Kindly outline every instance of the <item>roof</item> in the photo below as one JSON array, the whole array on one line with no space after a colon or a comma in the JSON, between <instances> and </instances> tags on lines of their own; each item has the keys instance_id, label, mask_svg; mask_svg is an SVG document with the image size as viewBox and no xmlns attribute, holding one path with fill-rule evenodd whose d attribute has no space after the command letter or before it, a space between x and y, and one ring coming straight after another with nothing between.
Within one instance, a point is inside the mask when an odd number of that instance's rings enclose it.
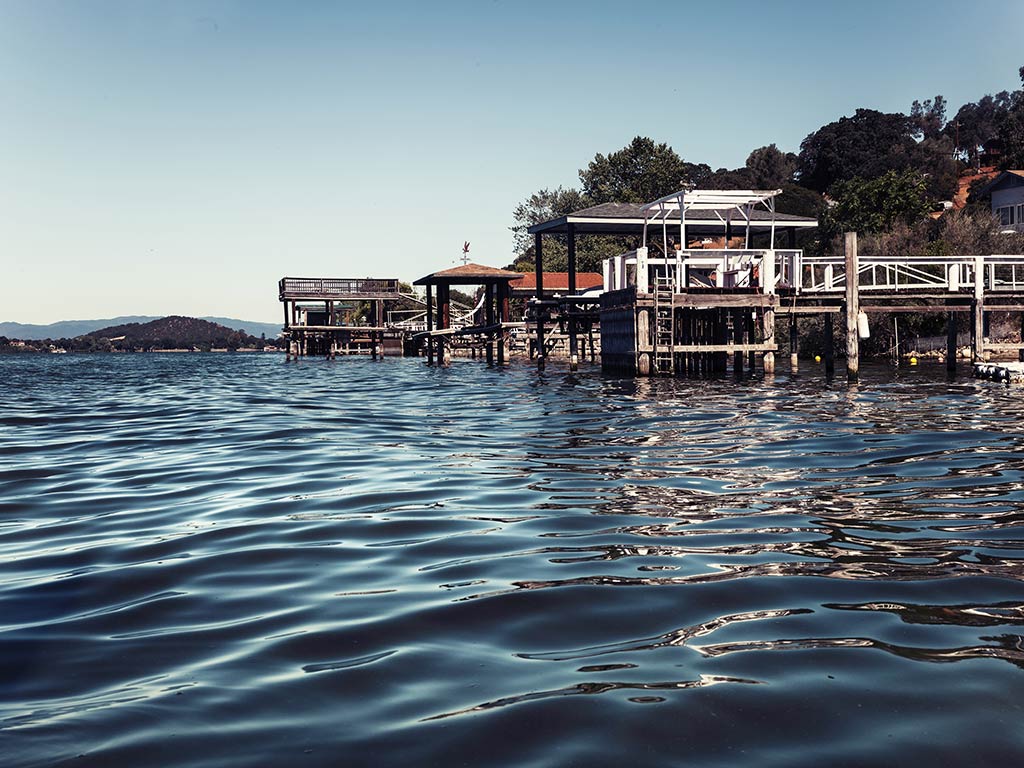
<instances>
[{"instance_id":1,"label":"roof","mask_svg":"<svg viewBox=\"0 0 1024 768\"><path fill-rule=\"evenodd\" d=\"M644 205L642 209L646 212L684 209L688 212L695 210L721 211L734 208L751 207L761 204L772 206L772 199L782 193L782 189L768 190L737 190L683 189Z\"/></svg>"},{"instance_id":2,"label":"roof","mask_svg":"<svg viewBox=\"0 0 1024 768\"><path fill-rule=\"evenodd\" d=\"M1000 187L1004 186L1007 181L1012 182L1012 186L1018 186L1024 184L1024 170L1005 170L983 187L975 193L979 196L983 196L988 194Z\"/></svg>"},{"instance_id":3,"label":"roof","mask_svg":"<svg viewBox=\"0 0 1024 768\"><path fill-rule=\"evenodd\" d=\"M488 266L472 263L468 263L463 265L429 274L415 281L415 285L451 284L474 285L514 280L519 279L522 273L504 270Z\"/></svg>"},{"instance_id":4,"label":"roof","mask_svg":"<svg viewBox=\"0 0 1024 768\"><path fill-rule=\"evenodd\" d=\"M568 280L568 272L549 272L545 271L543 275L543 287L545 291L567 291L569 287ZM576 277L576 290L586 290L594 287L603 286L603 275L595 272L577 272ZM533 294L536 289L536 275L533 271L529 273L521 273L522 280L513 283L513 290L518 291L526 290Z\"/></svg>"},{"instance_id":5,"label":"roof","mask_svg":"<svg viewBox=\"0 0 1024 768\"><path fill-rule=\"evenodd\" d=\"M604 203L535 225L528 229L528 233L565 233L569 224L573 225L577 233L612 234L640 234L643 230L645 219L644 204L622 203ZM723 234L726 225L719 217L719 212L714 210L687 210L687 231L694 235ZM817 219L787 214L776 213L774 217L777 230L789 227L810 228L819 226ZM767 231L771 228L772 214L764 208L750 211L751 231ZM679 210L668 211L667 220L679 220ZM745 226L745 219L737 217L733 224Z\"/></svg>"}]
</instances>

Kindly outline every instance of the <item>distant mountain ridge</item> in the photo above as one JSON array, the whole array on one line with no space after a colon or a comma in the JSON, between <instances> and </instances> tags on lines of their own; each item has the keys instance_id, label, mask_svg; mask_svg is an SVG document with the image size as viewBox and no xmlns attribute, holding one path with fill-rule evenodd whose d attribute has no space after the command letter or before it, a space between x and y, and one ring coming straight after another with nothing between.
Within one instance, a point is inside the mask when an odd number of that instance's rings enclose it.
<instances>
[{"instance_id":1,"label":"distant mountain ridge","mask_svg":"<svg viewBox=\"0 0 1024 768\"><path fill-rule=\"evenodd\" d=\"M90 320L66 320L45 325L10 322L0 322L0 335L13 339L32 340L70 338L93 333L98 330L131 323L145 323L162 319L163 316L121 316L113 318ZM208 316L199 319L227 327L232 330L241 330L250 335L258 338L264 333L268 339L277 338L282 326L278 324Z\"/></svg>"}]
</instances>

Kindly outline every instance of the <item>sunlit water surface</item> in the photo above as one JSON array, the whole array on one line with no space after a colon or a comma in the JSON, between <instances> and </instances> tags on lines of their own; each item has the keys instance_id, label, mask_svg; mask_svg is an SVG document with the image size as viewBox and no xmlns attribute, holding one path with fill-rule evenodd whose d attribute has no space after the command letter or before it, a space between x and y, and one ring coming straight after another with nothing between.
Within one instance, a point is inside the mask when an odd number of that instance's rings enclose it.
<instances>
[{"instance_id":1,"label":"sunlit water surface","mask_svg":"<svg viewBox=\"0 0 1024 768\"><path fill-rule=\"evenodd\" d=\"M64 356L0 358L0 753L4 766L506 765L511 766L763 766L1014 765L1024 760L1024 517L1022 388L947 377L939 368L867 368L858 386L825 381L816 365L766 381L640 380L517 365L501 371L470 360L439 370L416 360L309 360L288 364L277 355Z\"/></svg>"}]
</instances>

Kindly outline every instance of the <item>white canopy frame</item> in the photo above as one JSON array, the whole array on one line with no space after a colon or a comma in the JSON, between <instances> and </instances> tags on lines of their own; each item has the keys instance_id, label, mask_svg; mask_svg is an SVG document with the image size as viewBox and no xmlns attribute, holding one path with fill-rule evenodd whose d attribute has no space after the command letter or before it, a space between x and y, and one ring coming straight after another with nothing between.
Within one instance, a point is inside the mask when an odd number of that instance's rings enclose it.
<instances>
[{"instance_id":1,"label":"white canopy frame","mask_svg":"<svg viewBox=\"0 0 1024 768\"><path fill-rule=\"evenodd\" d=\"M662 225L662 245L666 258L668 254L668 233L669 215L678 211L680 248L686 251L686 212L693 210L712 211L721 222L729 226L736 211L740 214L745 225L745 249L750 247L751 212L761 204L771 214L770 249L775 247L776 212L775 197L782 193L782 189L768 190L703 190L683 189L641 206L644 216L643 247L647 247L648 227L651 221L660 221Z\"/></svg>"}]
</instances>

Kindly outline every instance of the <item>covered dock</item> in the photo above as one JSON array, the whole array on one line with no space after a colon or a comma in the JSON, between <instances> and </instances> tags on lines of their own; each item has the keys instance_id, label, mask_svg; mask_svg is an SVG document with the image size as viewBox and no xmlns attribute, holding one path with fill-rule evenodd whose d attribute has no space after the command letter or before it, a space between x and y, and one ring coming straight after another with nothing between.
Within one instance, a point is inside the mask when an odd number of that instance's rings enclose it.
<instances>
[{"instance_id":1,"label":"covered dock","mask_svg":"<svg viewBox=\"0 0 1024 768\"><path fill-rule=\"evenodd\" d=\"M496 353L498 365L504 364L508 356L509 331L511 327L509 305L511 282L522 277L520 273L472 263L468 263L457 267L428 274L413 283L426 288L426 330L419 336L425 344L428 364L446 364L450 361L452 345L457 342L483 346L488 364L494 364ZM478 286L482 289L478 302L471 313L459 323L453 323L451 292L452 285Z\"/></svg>"}]
</instances>

